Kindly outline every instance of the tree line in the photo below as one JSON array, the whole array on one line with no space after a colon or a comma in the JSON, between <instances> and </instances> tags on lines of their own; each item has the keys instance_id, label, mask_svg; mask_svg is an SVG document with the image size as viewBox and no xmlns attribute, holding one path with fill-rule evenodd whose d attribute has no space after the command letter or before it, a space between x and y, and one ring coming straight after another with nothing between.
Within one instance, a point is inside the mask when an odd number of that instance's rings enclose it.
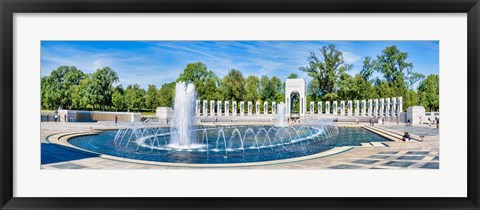
<instances>
[{"instance_id":1,"label":"tree line","mask_svg":"<svg viewBox=\"0 0 480 210\"><path fill-rule=\"evenodd\" d=\"M284 96L285 84L277 76L270 77L265 75L260 77L254 75L244 76L239 69L232 69L222 78L218 76L202 62L188 63L177 80L164 84L160 87L150 84L146 90L141 88L138 84L129 85L125 88L121 85L114 85L120 81L117 73L110 67L99 68L93 73L87 74L73 66L61 66L54 70L47 76L41 77L41 103L43 109L56 109L60 107L66 109L80 109L122 111L153 111L158 107L172 107L176 82L182 81L195 84L198 98L204 100L220 100L281 102L285 100ZM362 69L359 74L353 75L347 74L354 66L345 63L342 53L333 44L320 47L318 57L315 52L311 52L305 65L298 70L306 73L312 78L307 85L307 104L311 101L356 100L403 96L404 107L415 105L422 105L429 111L437 111L439 107L439 76L434 74L426 76L413 71L413 64L407 61L408 53L400 51L396 46L390 46L381 51L375 58L369 57L364 57ZM292 73L287 78L298 78L298 74ZM376 71L380 76L374 77ZM413 88L418 81L418 86Z\"/></svg>"}]
</instances>

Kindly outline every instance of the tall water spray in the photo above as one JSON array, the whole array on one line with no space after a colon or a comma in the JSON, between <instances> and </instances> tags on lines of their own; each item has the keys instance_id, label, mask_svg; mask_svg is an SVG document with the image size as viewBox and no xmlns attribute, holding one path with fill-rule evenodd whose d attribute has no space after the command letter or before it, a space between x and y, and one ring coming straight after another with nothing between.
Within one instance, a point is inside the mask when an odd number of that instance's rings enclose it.
<instances>
[{"instance_id":1,"label":"tall water spray","mask_svg":"<svg viewBox=\"0 0 480 210\"><path fill-rule=\"evenodd\" d=\"M285 103L281 102L277 107L277 122L276 126L279 127L284 127L286 126L284 122L285 114L286 110L285 109Z\"/></svg>"},{"instance_id":2,"label":"tall water spray","mask_svg":"<svg viewBox=\"0 0 480 210\"><path fill-rule=\"evenodd\" d=\"M194 112L196 96L195 87L193 84L187 84L184 82L180 82L176 84L175 90L175 94L173 111L171 129L170 127L171 135L171 139L170 144L172 147L189 148L195 141L195 135L191 132L194 125Z\"/></svg>"}]
</instances>

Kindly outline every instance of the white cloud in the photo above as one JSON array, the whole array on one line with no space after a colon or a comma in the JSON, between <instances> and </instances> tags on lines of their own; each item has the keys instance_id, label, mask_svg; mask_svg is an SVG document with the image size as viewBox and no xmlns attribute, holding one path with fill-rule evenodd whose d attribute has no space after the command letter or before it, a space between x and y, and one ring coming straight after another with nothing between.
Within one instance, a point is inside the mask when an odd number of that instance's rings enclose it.
<instances>
[{"instance_id":1,"label":"white cloud","mask_svg":"<svg viewBox=\"0 0 480 210\"><path fill-rule=\"evenodd\" d=\"M343 56L345 63L350 64L352 64L360 60L361 57L353 53L347 51L343 51Z\"/></svg>"}]
</instances>

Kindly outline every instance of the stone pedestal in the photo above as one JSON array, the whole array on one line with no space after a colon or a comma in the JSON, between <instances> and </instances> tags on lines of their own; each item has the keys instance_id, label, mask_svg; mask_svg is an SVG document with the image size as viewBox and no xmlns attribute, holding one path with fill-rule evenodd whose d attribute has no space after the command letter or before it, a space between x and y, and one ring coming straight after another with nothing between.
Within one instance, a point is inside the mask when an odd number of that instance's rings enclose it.
<instances>
[{"instance_id":1,"label":"stone pedestal","mask_svg":"<svg viewBox=\"0 0 480 210\"><path fill-rule=\"evenodd\" d=\"M244 116L245 112L244 107L244 101L241 101L240 104L240 116Z\"/></svg>"},{"instance_id":2,"label":"stone pedestal","mask_svg":"<svg viewBox=\"0 0 480 210\"><path fill-rule=\"evenodd\" d=\"M263 111L264 109L263 114L269 114L268 107L268 102L264 102L263 105Z\"/></svg>"},{"instance_id":3,"label":"stone pedestal","mask_svg":"<svg viewBox=\"0 0 480 210\"><path fill-rule=\"evenodd\" d=\"M372 105L373 101L372 99L368 99L368 115L369 117L373 115L373 103Z\"/></svg>"},{"instance_id":4,"label":"stone pedestal","mask_svg":"<svg viewBox=\"0 0 480 210\"><path fill-rule=\"evenodd\" d=\"M224 114L226 116L230 116L229 103L229 101L225 101L224 104L225 105Z\"/></svg>"},{"instance_id":5,"label":"stone pedestal","mask_svg":"<svg viewBox=\"0 0 480 210\"><path fill-rule=\"evenodd\" d=\"M374 101L374 106L373 115L376 117L378 117L378 110L379 106L378 101L379 103L378 99L374 99L373 103Z\"/></svg>"},{"instance_id":6,"label":"stone pedestal","mask_svg":"<svg viewBox=\"0 0 480 210\"><path fill-rule=\"evenodd\" d=\"M256 102L255 105L255 111L256 115L259 115L260 113L260 102Z\"/></svg>"},{"instance_id":7,"label":"stone pedestal","mask_svg":"<svg viewBox=\"0 0 480 210\"><path fill-rule=\"evenodd\" d=\"M398 101L397 106L398 104L398 108L397 113L399 113L403 112L403 99L402 97L398 97L397 99Z\"/></svg>"},{"instance_id":8,"label":"stone pedestal","mask_svg":"<svg viewBox=\"0 0 480 210\"><path fill-rule=\"evenodd\" d=\"M320 101L317 103L318 105L317 104L318 114L322 114L323 113L322 106L322 102Z\"/></svg>"},{"instance_id":9,"label":"stone pedestal","mask_svg":"<svg viewBox=\"0 0 480 210\"><path fill-rule=\"evenodd\" d=\"M253 111L253 105L251 101L249 101L247 107L248 112L248 116L251 116Z\"/></svg>"},{"instance_id":10,"label":"stone pedestal","mask_svg":"<svg viewBox=\"0 0 480 210\"><path fill-rule=\"evenodd\" d=\"M310 114L314 114L315 111L314 106L314 102L312 102L314 101L310 102L310 104L309 108Z\"/></svg>"},{"instance_id":11,"label":"stone pedestal","mask_svg":"<svg viewBox=\"0 0 480 210\"><path fill-rule=\"evenodd\" d=\"M202 112L203 116L207 116L207 111L208 113L207 109L208 111L208 105L207 107L208 101L207 100L203 100L203 104L202 109L203 111Z\"/></svg>"},{"instance_id":12,"label":"stone pedestal","mask_svg":"<svg viewBox=\"0 0 480 210\"><path fill-rule=\"evenodd\" d=\"M337 115L338 114L338 110L337 101L334 101L333 104L333 109L332 110L334 115Z\"/></svg>"},{"instance_id":13,"label":"stone pedestal","mask_svg":"<svg viewBox=\"0 0 480 210\"><path fill-rule=\"evenodd\" d=\"M340 104L340 114L341 116L345 116L345 101L341 101Z\"/></svg>"},{"instance_id":14,"label":"stone pedestal","mask_svg":"<svg viewBox=\"0 0 480 210\"><path fill-rule=\"evenodd\" d=\"M217 101L217 116L222 116L222 101Z\"/></svg>"},{"instance_id":15,"label":"stone pedestal","mask_svg":"<svg viewBox=\"0 0 480 210\"><path fill-rule=\"evenodd\" d=\"M237 114L237 101L233 101L232 104L232 116L236 116Z\"/></svg>"},{"instance_id":16,"label":"stone pedestal","mask_svg":"<svg viewBox=\"0 0 480 210\"><path fill-rule=\"evenodd\" d=\"M366 116L366 100L362 100L361 103L361 116Z\"/></svg>"},{"instance_id":17,"label":"stone pedestal","mask_svg":"<svg viewBox=\"0 0 480 210\"><path fill-rule=\"evenodd\" d=\"M391 106L390 102L390 98L386 98L385 101L386 99L385 114L386 118L390 117L390 106Z\"/></svg>"},{"instance_id":18,"label":"stone pedestal","mask_svg":"<svg viewBox=\"0 0 480 210\"><path fill-rule=\"evenodd\" d=\"M359 100L355 100L355 113L354 111L355 115L354 113L355 116L359 116L360 113Z\"/></svg>"},{"instance_id":19,"label":"stone pedestal","mask_svg":"<svg viewBox=\"0 0 480 210\"><path fill-rule=\"evenodd\" d=\"M214 116L215 114L215 101L214 100L210 100L210 116Z\"/></svg>"},{"instance_id":20,"label":"stone pedestal","mask_svg":"<svg viewBox=\"0 0 480 210\"><path fill-rule=\"evenodd\" d=\"M348 111L347 114L348 116L352 116L352 101L350 100L348 101L347 102Z\"/></svg>"},{"instance_id":21,"label":"stone pedestal","mask_svg":"<svg viewBox=\"0 0 480 210\"><path fill-rule=\"evenodd\" d=\"M326 101L325 108L325 114L330 114L330 101Z\"/></svg>"},{"instance_id":22,"label":"stone pedestal","mask_svg":"<svg viewBox=\"0 0 480 210\"><path fill-rule=\"evenodd\" d=\"M391 103L392 101L391 113L391 117L394 121L396 119L396 115L397 111L396 102L397 102L396 97L393 97Z\"/></svg>"},{"instance_id":23,"label":"stone pedestal","mask_svg":"<svg viewBox=\"0 0 480 210\"><path fill-rule=\"evenodd\" d=\"M277 109L276 102L272 102L272 114L276 114L277 112L276 111Z\"/></svg>"},{"instance_id":24,"label":"stone pedestal","mask_svg":"<svg viewBox=\"0 0 480 210\"><path fill-rule=\"evenodd\" d=\"M385 116L384 115L384 109L385 105L384 100L382 97L380 100L380 107L379 112L381 117Z\"/></svg>"},{"instance_id":25,"label":"stone pedestal","mask_svg":"<svg viewBox=\"0 0 480 210\"><path fill-rule=\"evenodd\" d=\"M424 123L425 121L425 108L422 106L412 106L407 109L407 122L409 119L411 123L414 124L414 125L419 123L420 121L420 116L423 120Z\"/></svg>"},{"instance_id":26,"label":"stone pedestal","mask_svg":"<svg viewBox=\"0 0 480 210\"><path fill-rule=\"evenodd\" d=\"M200 100L196 100L195 107L195 114L196 116L200 116Z\"/></svg>"}]
</instances>

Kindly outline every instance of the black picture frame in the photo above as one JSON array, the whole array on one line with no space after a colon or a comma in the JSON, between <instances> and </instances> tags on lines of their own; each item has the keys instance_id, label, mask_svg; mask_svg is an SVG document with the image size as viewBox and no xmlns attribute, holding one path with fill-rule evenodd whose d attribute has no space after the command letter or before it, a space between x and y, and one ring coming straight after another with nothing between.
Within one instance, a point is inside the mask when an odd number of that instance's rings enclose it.
<instances>
[{"instance_id":1,"label":"black picture frame","mask_svg":"<svg viewBox=\"0 0 480 210\"><path fill-rule=\"evenodd\" d=\"M229 1L213 0L93 0L86 1L74 0L0 0L1 22L0 30L1 50L0 117L1 121L0 132L0 203L1 209L168 209L375 209L479 209L479 131L478 119L480 119L479 110L480 77L479 70L479 20L480 6L477 0L382 0L299 0L233 0ZM13 183L15 178L13 174L13 122L14 98L13 81L13 14L18 13L127 13L201 13L205 12L220 13L243 13L256 12L277 13L282 12L293 13L467 13L468 23L468 164L468 180L467 197L463 198L303 198L40 198L13 197Z\"/></svg>"}]
</instances>

